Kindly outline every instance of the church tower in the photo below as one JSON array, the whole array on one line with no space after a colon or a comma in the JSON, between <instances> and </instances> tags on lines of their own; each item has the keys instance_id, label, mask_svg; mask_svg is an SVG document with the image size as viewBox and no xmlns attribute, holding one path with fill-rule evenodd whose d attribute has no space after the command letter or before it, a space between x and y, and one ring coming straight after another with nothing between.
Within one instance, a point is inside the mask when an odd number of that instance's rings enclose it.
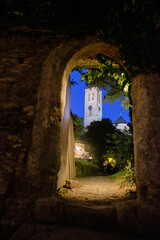
<instances>
[{"instance_id":1,"label":"church tower","mask_svg":"<svg viewBox=\"0 0 160 240\"><path fill-rule=\"evenodd\" d=\"M85 90L85 119L84 126L87 127L91 122L96 121L101 121L102 119L102 92L99 88L95 87L90 88L86 89Z\"/></svg>"}]
</instances>

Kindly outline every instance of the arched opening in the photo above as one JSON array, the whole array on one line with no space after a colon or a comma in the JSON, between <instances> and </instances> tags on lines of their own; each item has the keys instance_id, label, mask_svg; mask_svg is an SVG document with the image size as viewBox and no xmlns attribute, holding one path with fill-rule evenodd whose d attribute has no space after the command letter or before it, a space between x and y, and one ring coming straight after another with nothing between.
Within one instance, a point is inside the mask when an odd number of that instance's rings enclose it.
<instances>
[{"instance_id":1,"label":"arched opening","mask_svg":"<svg viewBox=\"0 0 160 240\"><path fill-rule=\"evenodd\" d=\"M127 199L135 197L135 187L133 183L131 184L125 182L125 178L126 170L125 166L128 165L125 161L129 160L127 149L131 152L129 148L132 144L131 136L126 133L121 134L118 130L117 133L113 128L113 119L116 120L118 114L122 113L123 109L120 102L117 110L118 101L115 105L115 112L114 107L109 104L102 104L102 92L97 88L89 88L85 85L84 81L80 81L81 74L75 70L71 74L71 83L76 81L76 84L71 86L72 89L71 104L72 117L74 121L74 128L76 128L74 143L75 143L74 155L76 170L76 178L67 178L67 184L57 192L64 198L75 202L75 201L87 204L104 204L105 202L119 200L127 197ZM92 139L87 143L85 128L80 132L79 131L82 126L80 121L81 119L85 127L94 121L99 121L95 123L89 131ZM119 153L119 156L115 155L113 160L113 149ZM112 154L111 151L111 146L109 150L108 148L111 144L117 143L112 149ZM93 106L93 111L91 117L89 106ZM111 140L113 132L114 131L114 136L118 139ZM115 116L110 120L106 118L115 114ZM103 105L103 122L102 119L102 111L99 111L99 107L101 110ZM107 91L103 90L103 98ZM79 114L85 120L78 118ZM82 69L85 73L88 70ZM126 152L124 157L124 147ZM97 147L93 148L94 143ZM129 118L129 110L128 112L128 120ZM106 147L108 151L104 151ZM115 159L118 159L117 164ZM121 123L120 126L125 124ZM104 106L107 105L107 108Z\"/></svg>"},{"instance_id":2,"label":"arched opening","mask_svg":"<svg viewBox=\"0 0 160 240\"><path fill-rule=\"evenodd\" d=\"M39 197L46 196L53 197L58 186L58 175L65 165L67 157L64 153L67 151L67 144L63 139L65 135L62 126L64 118L64 113L67 88L69 74L76 65L83 66L85 61L87 62L87 57L91 56L90 61L95 54L101 53L114 59L118 62L123 65L119 60L118 49L106 43L97 42L96 37L91 36L79 41L74 39L61 44L51 52L49 56L44 63L42 71L42 76L38 94L38 102L34 122L32 147L29 154L28 169L30 184L37 190ZM128 216L132 223L137 223L137 217L139 226L143 226L145 230L149 229L150 223L155 227L155 221L151 221L154 217L158 220L156 224L156 229L158 229L159 219L159 164L158 140L157 130L159 126L159 111L154 106L159 106L159 94L158 90L159 82L159 74L140 74L132 79L133 118L134 134L133 132L137 190L137 201L132 202L123 203L114 208L118 216L118 224L124 228L128 227ZM41 207L47 209L43 206L48 206L48 200L39 201L35 204L41 214ZM62 184L65 179L65 175L61 175L61 180ZM134 216L131 214L133 207L135 211ZM153 106L153 99L156 104ZM52 197L51 204L54 204ZM50 206L47 211L50 213ZM37 219L42 219L38 215ZM65 204L63 210L66 210ZM68 127L69 125L69 117L68 119ZM145 131L147 127L148 132ZM60 215L63 217L63 213Z\"/></svg>"},{"instance_id":3,"label":"arched opening","mask_svg":"<svg viewBox=\"0 0 160 240\"><path fill-rule=\"evenodd\" d=\"M66 112L67 102L66 105L64 104L68 97L67 93L65 96L66 90L66 79L69 79L69 75L70 73L76 66L81 67L86 67L84 68L90 67L94 67L99 66L99 62L95 59L96 54L100 53L108 55L113 58L117 58L119 62L118 55L118 49L114 48L110 45L106 44L102 42L95 42L97 43L88 44L73 55L69 61L67 62L66 67L63 74L62 81L62 88L65 90L62 90L63 96L62 94L61 103L62 111L61 113L63 117L63 122L66 119L62 112ZM66 158L67 152L62 150L62 153L61 160L62 158L60 170L58 174L58 180L57 187L59 187L65 184L66 174L68 173L65 173L67 161ZM66 127L64 124L64 129L62 126L62 132L64 133L66 129ZM62 143L62 149L66 149L64 146L65 144ZM68 115L70 109L68 107ZM64 142L66 143L67 141L65 138Z\"/></svg>"},{"instance_id":4,"label":"arched opening","mask_svg":"<svg viewBox=\"0 0 160 240\"><path fill-rule=\"evenodd\" d=\"M34 124L32 148L30 152L28 166L31 183L35 188L41 188L41 192L46 195L50 195L54 194L56 189L64 185L66 179L74 178L75 174L75 170L74 159L72 164L70 159L74 158L72 150L73 149L72 126L70 115L70 88L69 77L70 73L76 66L81 67L94 67L99 66L99 62L95 58L96 54L103 54L111 58L116 60L119 64L123 65L123 62L120 60L117 48L107 43L97 41L93 35L92 37L88 37L81 41L73 40L69 42L62 44L52 51L44 64L42 71L42 77L39 89L38 98L38 102Z\"/></svg>"}]
</instances>

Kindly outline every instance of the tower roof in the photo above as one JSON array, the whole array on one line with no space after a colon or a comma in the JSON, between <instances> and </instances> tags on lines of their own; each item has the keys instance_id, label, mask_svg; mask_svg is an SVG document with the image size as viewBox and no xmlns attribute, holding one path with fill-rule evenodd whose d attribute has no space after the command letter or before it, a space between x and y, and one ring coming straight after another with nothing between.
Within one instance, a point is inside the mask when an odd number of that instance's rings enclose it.
<instances>
[{"instance_id":1,"label":"tower roof","mask_svg":"<svg viewBox=\"0 0 160 240\"><path fill-rule=\"evenodd\" d=\"M127 123L121 115L114 123L115 124L124 123L128 124Z\"/></svg>"}]
</instances>

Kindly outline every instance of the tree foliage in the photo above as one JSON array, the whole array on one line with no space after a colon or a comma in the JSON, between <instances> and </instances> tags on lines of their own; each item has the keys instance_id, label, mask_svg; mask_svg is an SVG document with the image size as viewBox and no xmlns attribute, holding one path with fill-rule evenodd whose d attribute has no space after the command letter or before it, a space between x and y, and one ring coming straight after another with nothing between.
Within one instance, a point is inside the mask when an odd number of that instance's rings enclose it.
<instances>
[{"instance_id":1,"label":"tree foliage","mask_svg":"<svg viewBox=\"0 0 160 240\"><path fill-rule=\"evenodd\" d=\"M87 127L87 131L85 133L85 137L89 145L91 155L93 156L93 162L97 164L98 166L102 168L103 164L106 160L111 158L115 160L115 167L118 169L124 168L127 164L129 161L132 166L133 166L133 146L132 137L131 133L126 132L122 132L117 129L114 127L109 119L102 119L102 121L97 121L93 122Z\"/></svg>"},{"instance_id":2,"label":"tree foliage","mask_svg":"<svg viewBox=\"0 0 160 240\"><path fill-rule=\"evenodd\" d=\"M107 139L107 141L112 143L111 147L110 148L106 153L106 156L112 158L116 160L116 166L119 168L123 168L127 165L128 161L132 166L134 165L133 150L133 138L131 133L128 133L128 131L124 131L122 132L116 132L112 134L112 136L111 140L109 139Z\"/></svg>"},{"instance_id":3,"label":"tree foliage","mask_svg":"<svg viewBox=\"0 0 160 240\"><path fill-rule=\"evenodd\" d=\"M118 64L117 63L117 62L101 54L96 55L97 59L100 63L101 64L99 68L89 68L87 72L85 72L80 68L76 68L77 71L81 73L81 80L85 82L88 87L98 87L103 89L107 91L103 103L109 101L111 105L116 100L120 100L122 101L122 105L124 109L125 110L130 107L131 107L130 100L130 84L129 77L124 68Z\"/></svg>"},{"instance_id":4,"label":"tree foliage","mask_svg":"<svg viewBox=\"0 0 160 240\"><path fill-rule=\"evenodd\" d=\"M138 0L126 0L118 1L113 1L107 1L109 6L112 8L108 10L108 14L106 17L105 22L100 32L100 39L108 42L109 40L113 43L119 47L120 58L124 60L125 66L132 76L133 75L144 72L145 73L159 71L160 60L158 56L160 51L159 40L160 42L160 13L158 9L159 4L159 0ZM116 4L113 11L113 2Z\"/></svg>"},{"instance_id":5,"label":"tree foliage","mask_svg":"<svg viewBox=\"0 0 160 240\"><path fill-rule=\"evenodd\" d=\"M97 164L98 166L102 168L105 158L106 157L104 157L106 153L111 147L113 143L112 141L111 143L112 138L112 134L116 132L116 128L112 125L111 121L107 118L108 119L102 119L102 121L97 121L91 122L91 124L87 127L87 131L85 133L85 137L89 145L90 152L93 157L93 162ZM110 142L108 141L109 139L110 141Z\"/></svg>"},{"instance_id":6,"label":"tree foliage","mask_svg":"<svg viewBox=\"0 0 160 240\"><path fill-rule=\"evenodd\" d=\"M74 137L75 140L79 140L81 135L82 135L83 129L83 118L81 118L77 115L76 114L72 114L73 122Z\"/></svg>"}]
</instances>

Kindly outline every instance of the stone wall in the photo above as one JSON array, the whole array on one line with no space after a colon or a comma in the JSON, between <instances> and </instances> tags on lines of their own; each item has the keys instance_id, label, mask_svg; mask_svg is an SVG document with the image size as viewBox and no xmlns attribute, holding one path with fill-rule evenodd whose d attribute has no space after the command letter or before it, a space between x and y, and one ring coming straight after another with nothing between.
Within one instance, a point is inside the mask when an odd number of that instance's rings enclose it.
<instances>
[{"instance_id":1,"label":"stone wall","mask_svg":"<svg viewBox=\"0 0 160 240\"><path fill-rule=\"evenodd\" d=\"M102 43L98 43L96 36L81 36L80 42L75 36L69 38L68 35L57 34L52 31L33 31L24 27L20 29L16 28L9 31L1 31L0 44L1 53L0 66L0 99L1 105L0 109L1 113L0 123L1 139L0 151L1 161L1 168L0 172L1 180L1 193L0 198L2 204L9 193L12 191L26 190L28 186L35 192L36 190L39 194L52 195L56 187L57 177L57 172L59 171L61 154L61 124L62 124L66 95L67 80L71 71L76 65L80 65L88 64L88 57L102 52L110 56L117 55L117 50L110 45Z\"/></svg>"},{"instance_id":2,"label":"stone wall","mask_svg":"<svg viewBox=\"0 0 160 240\"><path fill-rule=\"evenodd\" d=\"M159 232L160 220L160 156L160 134L159 130L160 122L160 80L160 74L154 74L144 75L140 75L134 78L132 84L133 113L133 127L134 147L135 161L136 175L137 195L138 199L139 219L139 226L142 232L146 231L148 233L155 232L153 233Z\"/></svg>"},{"instance_id":3,"label":"stone wall","mask_svg":"<svg viewBox=\"0 0 160 240\"><path fill-rule=\"evenodd\" d=\"M68 93L66 92L69 75L73 68L77 66L95 66L97 63L94 59L95 54L101 53L115 59L121 63L118 56L118 49L108 44L98 41L96 35L81 36L81 38L56 33L48 31L33 31L26 29L7 31L2 31L0 37L0 137L1 141L0 148L0 203L1 225L3 229L15 230L22 223L33 219L35 202L37 198L46 196L52 197L57 187L57 175L61 166L63 168L62 155L65 159L65 162L68 164L67 156L72 146L67 146L67 142L70 141L71 126L69 110L69 105L67 105L67 117L65 115L66 97ZM159 145L160 139L159 130L160 112L159 104L160 74L151 74L149 75L142 75L133 79L132 89L133 107L134 146L138 197L138 214L138 227L140 231L150 233L158 233L160 222L160 209L159 200L160 196ZM70 172L74 175L74 165L66 168L72 168ZM67 126L63 128L63 121L66 117ZM65 177L61 182L58 186L64 183ZM67 173L67 178L72 176Z\"/></svg>"},{"instance_id":4,"label":"stone wall","mask_svg":"<svg viewBox=\"0 0 160 240\"><path fill-rule=\"evenodd\" d=\"M83 36L79 41L76 37L71 37L62 42L60 41L58 46L55 46L44 62L42 70L41 80L38 92L38 98L34 120L32 146L29 155L28 165L29 175L29 179L33 188L38 190L41 195L47 196L51 196L54 194L57 187L57 174L61 166L62 173L65 173L67 166L66 155L67 157L67 137L69 129L70 107L69 102L70 98L67 86L70 72L77 66L88 66L89 62L90 56L94 57L98 53L104 53L110 56L118 56L116 48L108 44L98 41L96 36ZM66 174L59 174L59 182ZM64 178L62 183L58 182L58 187L64 183ZM95 64L95 61L91 61L91 64Z\"/></svg>"},{"instance_id":5,"label":"stone wall","mask_svg":"<svg viewBox=\"0 0 160 240\"><path fill-rule=\"evenodd\" d=\"M0 41L0 121L0 213L2 215L5 204L5 200L11 193L15 192L26 191L28 188L27 168L28 154L30 148L32 144L32 135L33 123L37 101L37 94L41 78L42 66L51 49L59 43L61 36L52 36L47 33L41 33L25 30L26 31L21 30L19 31L1 32Z\"/></svg>"}]
</instances>

